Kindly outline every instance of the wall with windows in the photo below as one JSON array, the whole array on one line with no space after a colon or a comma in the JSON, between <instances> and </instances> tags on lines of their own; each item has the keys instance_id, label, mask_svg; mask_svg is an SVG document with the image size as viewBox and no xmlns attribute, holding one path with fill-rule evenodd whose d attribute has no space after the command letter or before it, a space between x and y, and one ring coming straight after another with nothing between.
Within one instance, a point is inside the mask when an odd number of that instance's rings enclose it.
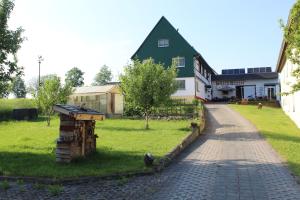
<instances>
[{"instance_id":1,"label":"wall with windows","mask_svg":"<svg viewBox=\"0 0 300 200\"><path fill-rule=\"evenodd\" d=\"M114 93L88 93L86 94L75 94L71 95L69 99L68 104L79 106L83 105L84 103L84 107L88 108L107 114L123 114L123 96L122 94Z\"/></svg>"},{"instance_id":2,"label":"wall with windows","mask_svg":"<svg viewBox=\"0 0 300 200\"><path fill-rule=\"evenodd\" d=\"M177 81L179 85L179 89L171 96L173 97L192 98L190 97L194 98L195 94L195 81L194 77L190 77L188 78L176 78Z\"/></svg>"},{"instance_id":3,"label":"wall with windows","mask_svg":"<svg viewBox=\"0 0 300 200\"><path fill-rule=\"evenodd\" d=\"M280 100L281 106L283 110L296 124L300 129L300 91L296 92L296 93L288 95L282 95ZM290 61L286 61L284 66L282 70L279 75L280 82L281 86L281 91L282 93L286 92L290 92L292 88L291 87L296 81L296 77L292 76L292 72L297 68L297 65L292 64Z\"/></svg>"},{"instance_id":4,"label":"wall with windows","mask_svg":"<svg viewBox=\"0 0 300 200\"><path fill-rule=\"evenodd\" d=\"M171 66L175 59L178 61L178 77L194 77L194 64L193 66L194 59L194 55L199 54L180 34L169 22L166 18L162 17L160 20L146 38L137 51L132 57L132 59L139 58L137 59L143 60L147 59L151 57L155 62L164 64L165 67Z\"/></svg>"},{"instance_id":5,"label":"wall with windows","mask_svg":"<svg viewBox=\"0 0 300 200\"><path fill-rule=\"evenodd\" d=\"M279 92L280 94L280 92L278 79L265 79L261 80L255 80L233 81L212 81L213 98L217 97L218 98L225 98L223 97L230 98L234 97L241 98L245 98L245 99L261 97L262 98L267 98L279 100L280 98ZM223 91L226 90L228 91Z\"/></svg>"}]
</instances>

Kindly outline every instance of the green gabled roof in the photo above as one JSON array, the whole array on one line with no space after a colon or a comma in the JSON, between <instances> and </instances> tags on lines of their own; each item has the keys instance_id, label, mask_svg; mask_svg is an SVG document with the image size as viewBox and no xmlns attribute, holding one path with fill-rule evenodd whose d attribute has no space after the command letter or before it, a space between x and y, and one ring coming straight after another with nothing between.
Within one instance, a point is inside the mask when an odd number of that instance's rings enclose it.
<instances>
[{"instance_id":1,"label":"green gabled roof","mask_svg":"<svg viewBox=\"0 0 300 200\"><path fill-rule=\"evenodd\" d=\"M161 24L164 24L165 26L169 26L172 33L176 33L179 38L184 41L185 45L191 50L189 50L189 54L193 54L191 55L192 57L196 56L201 60L205 68L206 68L213 73L215 73L215 72L208 64L199 52L191 45L189 43L178 31L179 30L175 29L173 25L163 16L162 16L147 36L139 47L136 51L132 56L131 59L134 59L139 53L146 45L147 42L153 33L159 28Z\"/></svg>"}]
</instances>

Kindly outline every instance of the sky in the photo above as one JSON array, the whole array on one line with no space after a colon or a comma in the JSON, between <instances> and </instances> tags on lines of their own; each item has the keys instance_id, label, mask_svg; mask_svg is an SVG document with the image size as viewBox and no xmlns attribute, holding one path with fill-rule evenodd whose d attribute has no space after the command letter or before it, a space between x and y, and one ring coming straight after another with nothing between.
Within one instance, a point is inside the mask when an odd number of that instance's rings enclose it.
<instances>
[{"instance_id":1,"label":"sky","mask_svg":"<svg viewBox=\"0 0 300 200\"><path fill-rule=\"evenodd\" d=\"M241 68L270 66L275 69L282 40L282 31L279 24L279 19L286 21L290 10L295 0L165 0L50 0L15 0L15 7L8 22L11 29L21 26L25 29L24 35L27 39L23 44L18 53L19 64L24 67L26 83L38 75L38 65L37 58L39 54L45 58L41 65L41 75L57 74L64 80L65 73L73 67L79 67L84 73L85 85L90 85L95 75L104 64L110 67L114 75L113 80L118 80L118 76L123 70L124 66L130 62L130 58L140 45L161 17L165 16L187 41L203 56L210 66L220 73L222 68Z\"/></svg>"}]
</instances>

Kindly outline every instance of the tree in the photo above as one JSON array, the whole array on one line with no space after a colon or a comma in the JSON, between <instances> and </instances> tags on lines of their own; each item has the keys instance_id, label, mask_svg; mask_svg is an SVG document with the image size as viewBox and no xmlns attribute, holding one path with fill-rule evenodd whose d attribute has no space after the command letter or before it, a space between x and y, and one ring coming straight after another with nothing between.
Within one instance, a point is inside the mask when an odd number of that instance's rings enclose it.
<instances>
[{"instance_id":1,"label":"tree","mask_svg":"<svg viewBox=\"0 0 300 200\"><path fill-rule=\"evenodd\" d=\"M57 77L53 76L53 77L46 79L42 85L41 85L37 94L36 99L37 103L42 111L47 115L47 125L50 126L51 115L53 114L53 106L56 104L60 103L64 104L67 102L69 95L71 95L73 91L71 86L67 84L66 83L63 87L61 84L60 78L56 76Z\"/></svg>"},{"instance_id":2,"label":"tree","mask_svg":"<svg viewBox=\"0 0 300 200\"><path fill-rule=\"evenodd\" d=\"M286 51L286 55L289 60L294 64L297 64L298 66L296 70L294 70L293 74L296 78L297 79L296 83L292 86L292 91L289 93L293 93L300 90L300 66L299 68L300 62L300 0L297 0L295 4L293 6L290 13L289 20L289 21L287 25L283 25L283 23L281 19L281 24L283 28L285 41L287 44Z\"/></svg>"},{"instance_id":3,"label":"tree","mask_svg":"<svg viewBox=\"0 0 300 200\"><path fill-rule=\"evenodd\" d=\"M38 90L39 88L39 84L38 77L35 77L33 78L29 81L27 90L32 96L33 97L35 98L37 95ZM42 76L40 78L40 86L42 86L47 79L60 78L55 74L50 74Z\"/></svg>"},{"instance_id":4,"label":"tree","mask_svg":"<svg viewBox=\"0 0 300 200\"><path fill-rule=\"evenodd\" d=\"M125 67L125 73L120 76L121 83L121 87L125 97L125 101L136 107L140 108L144 115L145 116L146 124L145 128L148 130L149 126L148 122L152 107L158 106L166 102L170 97L177 89L177 85L175 79L177 74L176 69L174 65L165 69L163 65L154 63L154 60L150 58L142 62L138 60L134 60L133 63Z\"/></svg>"},{"instance_id":5,"label":"tree","mask_svg":"<svg viewBox=\"0 0 300 200\"><path fill-rule=\"evenodd\" d=\"M0 98L9 95L9 86L13 79L13 77L18 76L22 74L23 68L18 66L17 63L16 53L20 48L20 46L24 39L21 35L23 31L21 27L14 30L8 30L7 22L9 18L11 12L14 6L13 0L2 0L0 3Z\"/></svg>"},{"instance_id":6,"label":"tree","mask_svg":"<svg viewBox=\"0 0 300 200\"><path fill-rule=\"evenodd\" d=\"M94 83L91 85L104 85L111 81L112 79L112 73L108 66L104 65L100 68L100 70L96 75L94 79Z\"/></svg>"},{"instance_id":7,"label":"tree","mask_svg":"<svg viewBox=\"0 0 300 200\"><path fill-rule=\"evenodd\" d=\"M84 85L84 77L83 79L84 72L82 72L79 68L75 67L72 68L72 69L67 72L65 76L66 76L65 81L65 82L73 87L78 87Z\"/></svg>"},{"instance_id":8,"label":"tree","mask_svg":"<svg viewBox=\"0 0 300 200\"><path fill-rule=\"evenodd\" d=\"M24 98L26 97L26 93L27 93L24 80L19 76L18 76L16 77L15 77L12 83L11 89L13 94L14 94L16 98Z\"/></svg>"}]
</instances>

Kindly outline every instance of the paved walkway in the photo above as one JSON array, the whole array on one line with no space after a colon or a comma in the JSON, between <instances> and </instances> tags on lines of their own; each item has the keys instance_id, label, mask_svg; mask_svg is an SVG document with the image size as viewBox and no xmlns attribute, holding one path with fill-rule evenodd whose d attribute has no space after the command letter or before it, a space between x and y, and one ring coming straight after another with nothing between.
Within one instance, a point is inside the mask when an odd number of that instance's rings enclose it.
<instances>
[{"instance_id":1,"label":"paved walkway","mask_svg":"<svg viewBox=\"0 0 300 200\"><path fill-rule=\"evenodd\" d=\"M15 183L11 183L12 187L4 192L0 187L0 200L5 199L94 199L124 199L161 200L178 199L191 200L212 199L216 200L255 199L276 199L280 200L289 199L300 199L300 186L295 181L286 168L282 165L280 160L277 155L269 145L259 135L254 126L238 114L225 105L219 104L207 105L208 111L208 127L203 136L189 147L173 164L160 174L152 176L137 177L126 180L116 181L109 181L101 180L89 183L71 185L67 185L63 187L64 192L55 197L50 194L44 189L37 189L31 184L25 184L22 189Z\"/></svg>"},{"instance_id":2,"label":"paved walkway","mask_svg":"<svg viewBox=\"0 0 300 200\"><path fill-rule=\"evenodd\" d=\"M193 144L178 160L176 164L174 164L162 174L169 178L155 191L150 199L221 199L219 200L232 199L300 199L300 187L295 181L286 168L282 165L278 156L266 141L259 136L255 127L245 119L225 105L219 104L207 105L209 114L208 118L208 128L205 132L205 137Z\"/></svg>"}]
</instances>

